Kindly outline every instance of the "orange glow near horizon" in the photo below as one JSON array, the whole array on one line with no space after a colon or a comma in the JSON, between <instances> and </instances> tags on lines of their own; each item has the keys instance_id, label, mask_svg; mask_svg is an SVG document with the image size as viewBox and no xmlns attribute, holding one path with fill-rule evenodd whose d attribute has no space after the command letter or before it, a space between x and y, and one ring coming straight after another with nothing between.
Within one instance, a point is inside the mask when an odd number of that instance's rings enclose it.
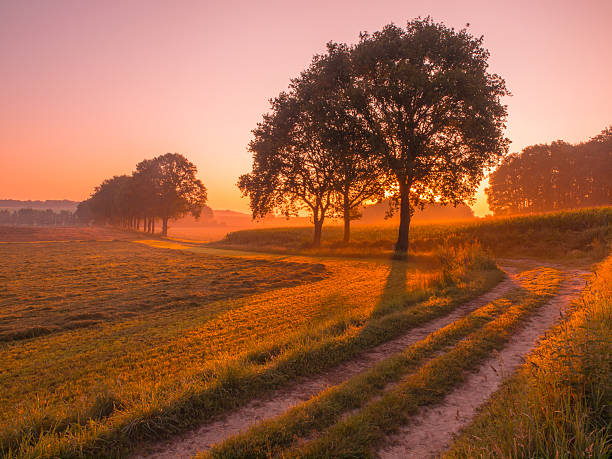
<instances>
[{"instance_id":1,"label":"orange glow near horizon","mask_svg":"<svg viewBox=\"0 0 612 459\"><path fill-rule=\"evenodd\" d=\"M61 0L54 2L3 2L0 6L0 57L2 64L2 103L0 110L0 199L84 199L104 178L131 172L138 161L167 152L181 152L198 166L199 175L209 189L209 204L215 209L247 210L248 204L235 186L238 176L250 170L251 160L246 148L253 128L268 109L268 99L287 87L289 80L308 65L313 54L323 51L327 41L356 42L360 31L375 31L391 21L399 25L416 16L430 16L458 29L469 23L472 34L484 36L492 71L503 76L513 96L508 98L509 115L507 135L515 152L527 145L561 139L571 142L586 140L612 123L612 55L608 34L612 2L602 0L577 3L572 1L513 2L395 1L367 2L262 2L136 1L86 2ZM474 209L478 216L489 211L481 189Z\"/></svg>"}]
</instances>

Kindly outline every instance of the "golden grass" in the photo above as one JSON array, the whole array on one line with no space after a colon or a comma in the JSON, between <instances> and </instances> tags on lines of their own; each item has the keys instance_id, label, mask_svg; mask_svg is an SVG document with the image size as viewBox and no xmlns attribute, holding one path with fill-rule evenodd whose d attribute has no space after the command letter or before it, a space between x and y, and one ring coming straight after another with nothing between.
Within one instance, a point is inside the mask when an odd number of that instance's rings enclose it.
<instances>
[{"instance_id":1,"label":"golden grass","mask_svg":"<svg viewBox=\"0 0 612 459\"><path fill-rule=\"evenodd\" d=\"M0 454L7 457L66 457L123 455L136 442L173 434L290 382L291 378L315 374L427 320L445 313L499 280L499 272L478 246L460 247L477 239L497 254L585 260L603 257L609 246L612 209L599 209L450 225L416 226L413 230L413 251L407 260L388 260L396 227L354 227L355 241L347 247L337 243L333 231L322 249L312 250L303 243L310 229L288 228L235 233L220 244L206 245L186 241L137 238L139 243L128 242L129 234L104 242L77 242L83 233L74 230L56 238L47 230L32 233L34 239L69 240L62 243L26 243L28 233L21 233L10 243L0 244L0 369ZM531 285L529 276L521 279L525 291L542 299L554 292L556 273L541 270ZM395 413L396 399L391 400L385 410ZM380 420L378 414L368 410L376 424ZM260 252L227 250L232 247ZM517 310L517 317L529 312Z\"/></svg>"},{"instance_id":2,"label":"golden grass","mask_svg":"<svg viewBox=\"0 0 612 459\"><path fill-rule=\"evenodd\" d=\"M525 299L529 292L535 295L534 286L544 286L544 296L553 294L560 280L559 273L551 270L533 270L520 276L524 284L523 288L485 305L473 312L438 330L400 352L391 356L343 383L328 389L304 403L297 405L280 416L252 426L249 430L230 438L219 444L207 453L201 453L198 457L236 458L241 457L283 457L290 454L290 449L305 441L304 439L323 435L324 431L351 413L355 413L376 398L382 396L392 386L416 371L430 360L441 353L448 350L507 311L513 304Z\"/></svg>"},{"instance_id":3,"label":"golden grass","mask_svg":"<svg viewBox=\"0 0 612 459\"><path fill-rule=\"evenodd\" d=\"M96 227L43 227L21 226L0 226L0 243L29 242L50 242L71 241L118 240L134 239L134 236L126 234L126 232L108 227L104 228Z\"/></svg>"},{"instance_id":4,"label":"golden grass","mask_svg":"<svg viewBox=\"0 0 612 459\"><path fill-rule=\"evenodd\" d=\"M160 409L182 403L195 391L200 391L221 377L227 379L229 368L265 364L278 353L289 355L326 337L350 339L375 312L419 298L427 297L427 290L441 281L441 266L431 257L416 262L330 259L318 260L296 257L259 256L218 257L220 251L196 247L192 252L154 248L147 245L188 248L173 242L146 241L142 244L115 242L79 242L0 245L4 262L0 270L3 288L0 292L0 325L5 341L0 347L0 447L6 456L76 455L80 445L112 434L115 428L129 429ZM33 331L31 339L22 331L46 327L45 335ZM169 424L168 433L177 428Z\"/></svg>"},{"instance_id":5,"label":"golden grass","mask_svg":"<svg viewBox=\"0 0 612 459\"><path fill-rule=\"evenodd\" d=\"M25 247L21 244L12 244L1 248L4 262L0 267L0 341L8 341L73 329L111 323L136 317L140 319L164 310L197 307L222 299L242 296L271 289L320 280L328 274L322 264L286 262L275 260L240 259L224 257L203 257L185 252L159 251L126 242L73 242L61 244L36 244Z\"/></svg>"}]
</instances>

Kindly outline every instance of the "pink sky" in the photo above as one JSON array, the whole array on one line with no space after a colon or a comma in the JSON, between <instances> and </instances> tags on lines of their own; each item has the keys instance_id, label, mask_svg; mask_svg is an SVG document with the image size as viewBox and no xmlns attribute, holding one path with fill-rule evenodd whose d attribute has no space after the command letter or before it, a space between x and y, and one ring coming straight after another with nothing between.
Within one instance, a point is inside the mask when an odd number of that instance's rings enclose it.
<instances>
[{"instance_id":1,"label":"pink sky","mask_svg":"<svg viewBox=\"0 0 612 459\"><path fill-rule=\"evenodd\" d=\"M245 2L165 1L10 1L0 3L0 61L2 66L0 118L0 198L84 200L105 177L131 172L138 161L167 152L182 152L198 166L200 177L209 188L209 204L214 208L248 209L248 205L234 185L239 175L250 170L251 158L246 149L252 130L268 107L268 101L286 86L330 40L354 43L360 31L375 31L390 22L402 25L409 19L427 15L459 29L469 22L473 35L485 35L485 46L491 51L491 70L502 75L514 96L507 99L509 114L507 135L515 152L527 145L561 139L574 142L590 138L612 122L612 48L610 44L611 1L424 1L303 1ZM486 212L481 193L477 214Z\"/></svg>"}]
</instances>

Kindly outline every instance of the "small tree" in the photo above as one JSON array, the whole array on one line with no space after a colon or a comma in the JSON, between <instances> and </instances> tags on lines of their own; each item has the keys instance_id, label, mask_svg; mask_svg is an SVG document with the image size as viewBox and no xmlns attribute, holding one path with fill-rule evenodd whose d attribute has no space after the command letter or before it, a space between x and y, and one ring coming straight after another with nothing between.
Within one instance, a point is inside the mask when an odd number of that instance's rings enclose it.
<instances>
[{"instance_id":1,"label":"small tree","mask_svg":"<svg viewBox=\"0 0 612 459\"><path fill-rule=\"evenodd\" d=\"M325 219L332 207L334 192L331 179L334 173L332 165L321 148L315 128L309 115L304 109L304 105L295 93L282 93L272 101L272 113L264 116L264 119L253 132L254 138L248 147L253 154L253 165L252 172L241 176L237 184L244 195L249 197L253 218L261 218L276 210L287 216L297 215L301 211L307 211L311 214L314 226L313 245L318 247L321 241L322 227Z\"/></svg>"},{"instance_id":2,"label":"small tree","mask_svg":"<svg viewBox=\"0 0 612 459\"><path fill-rule=\"evenodd\" d=\"M400 209L400 223L396 252L405 253L409 246L409 225L414 208L429 202L457 204L472 200L486 168L494 166L507 150L508 141L503 135L507 110L499 99L508 94L503 78L487 73L489 52L482 47L482 38L474 38L466 30L456 31L427 18L410 21L405 29L390 24L372 35L362 34L360 42L353 51L353 67L357 84L366 101L362 114L373 132L377 156L395 180L397 191L396 196Z\"/></svg>"},{"instance_id":3,"label":"small tree","mask_svg":"<svg viewBox=\"0 0 612 459\"><path fill-rule=\"evenodd\" d=\"M323 222L327 216L338 215L344 219L344 241L348 242L350 234L350 219L357 217L357 210L365 201L384 196L384 181L376 157L371 154L370 132L367 124L355 108L355 95L349 46L330 43L326 54L315 56L309 68L293 79L288 93L283 93L272 102L272 111L253 132L255 137L249 146L253 156L253 171L240 177L238 186L250 199L254 219L275 210L289 216L306 210L311 214L314 224L313 245L320 246Z\"/></svg>"},{"instance_id":4,"label":"small tree","mask_svg":"<svg viewBox=\"0 0 612 459\"><path fill-rule=\"evenodd\" d=\"M344 230L343 241L348 244L350 237L350 221L360 216L358 210L365 201L383 199L386 182L386 173L381 169L379 159L373 154L374 150L370 141L372 133L365 119L360 115L359 108L363 100L355 89L355 80L351 66L351 49L345 44L329 43L325 54L315 56L309 68L301 74L299 79L294 80L293 87L304 105L303 110L307 113L312 126L313 135L317 136L319 147L327 161L332 165L331 183L334 190L333 209L344 220Z\"/></svg>"},{"instance_id":5,"label":"small tree","mask_svg":"<svg viewBox=\"0 0 612 459\"><path fill-rule=\"evenodd\" d=\"M149 190L151 198L148 203L150 215L159 217L162 221L162 236L167 236L168 226L168 220L172 218L181 218L189 213L198 219L207 199L207 191L202 182L196 178L197 167L180 154L174 153L168 153L150 160L146 160L138 164L136 174L144 184L142 189Z\"/></svg>"}]
</instances>

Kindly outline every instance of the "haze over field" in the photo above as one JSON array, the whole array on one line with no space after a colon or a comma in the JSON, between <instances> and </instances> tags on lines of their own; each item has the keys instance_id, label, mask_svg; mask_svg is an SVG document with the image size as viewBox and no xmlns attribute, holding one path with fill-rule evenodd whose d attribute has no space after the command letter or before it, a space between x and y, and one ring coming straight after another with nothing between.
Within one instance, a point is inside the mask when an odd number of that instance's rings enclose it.
<instances>
[{"instance_id":1,"label":"haze over field","mask_svg":"<svg viewBox=\"0 0 612 459\"><path fill-rule=\"evenodd\" d=\"M354 2L166 2L162 1L100 2L3 2L0 6L0 58L3 63L2 105L0 109L0 198L84 200L105 177L130 172L137 161L167 152L182 152L198 166L199 175L208 188L211 208L247 211L248 203L234 186L239 175L249 170L250 156L246 149L252 130L268 107L268 99L287 87L289 79L296 76L330 40L356 43L359 31L375 31L391 21L401 26L410 18L429 15L456 28L468 26L473 35L485 34L485 45L491 52L491 70L504 76L513 96L504 99L509 111L507 135L515 152L528 145L562 139L574 143L588 138L609 124L612 114L612 56L608 33L612 4L605 0L580 2L556 1L502 3L482 1L456 2L452 1L416 2L395 1L365 2L356 7ZM481 189L475 213L483 216L488 210Z\"/></svg>"}]
</instances>

